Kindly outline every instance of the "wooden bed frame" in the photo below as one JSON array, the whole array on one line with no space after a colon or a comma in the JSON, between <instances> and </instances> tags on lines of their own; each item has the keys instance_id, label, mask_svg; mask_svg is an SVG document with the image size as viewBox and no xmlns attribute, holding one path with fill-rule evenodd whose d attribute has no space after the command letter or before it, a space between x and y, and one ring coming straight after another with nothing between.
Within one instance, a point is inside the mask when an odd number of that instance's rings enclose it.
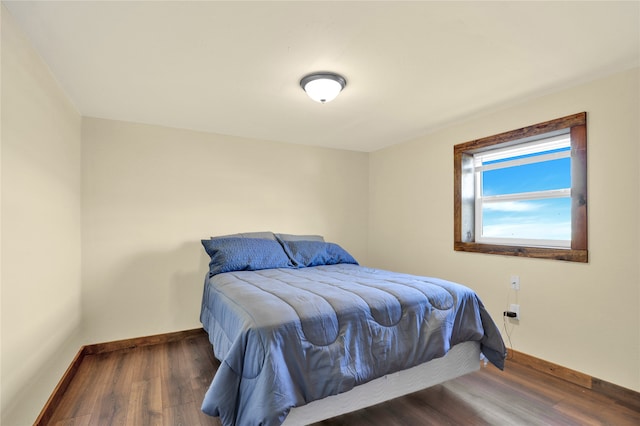
<instances>
[{"instance_id":1,"label":"wooden bed frame","mask_svg":"<svg viewBox=\"0 0 640 426\"><path fill-rule=\"evenodd\" d=\"M480 369L480 342L467 341L454 346L446 355L415 367L379 378L341 394L328 397L291 410L283 425L288 426L306 425L371 406L389 400L414 392L418 391Z\"/></svg>"}]
</instances>

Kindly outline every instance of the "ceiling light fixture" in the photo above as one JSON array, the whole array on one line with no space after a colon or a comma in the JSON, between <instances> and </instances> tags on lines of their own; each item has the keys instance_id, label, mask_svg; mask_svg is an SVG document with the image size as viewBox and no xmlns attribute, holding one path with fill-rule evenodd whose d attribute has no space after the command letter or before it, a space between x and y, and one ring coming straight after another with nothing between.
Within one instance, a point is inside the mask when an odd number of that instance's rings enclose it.
<instances>
[{"instance_id":1,"label":"ceiling light fixture","mask_svg":"<svg viewBox=\"0 0 640 426\"><path fill-rule=\"evenodd\" d=\"M329 102L337 97L338 94L343 90L346 85L346 81L344 77L335 73L329 72L318 72L307 75L300 80L300 85L310 98L317 102L322 103Z\"/></svg>"}]
</instances>

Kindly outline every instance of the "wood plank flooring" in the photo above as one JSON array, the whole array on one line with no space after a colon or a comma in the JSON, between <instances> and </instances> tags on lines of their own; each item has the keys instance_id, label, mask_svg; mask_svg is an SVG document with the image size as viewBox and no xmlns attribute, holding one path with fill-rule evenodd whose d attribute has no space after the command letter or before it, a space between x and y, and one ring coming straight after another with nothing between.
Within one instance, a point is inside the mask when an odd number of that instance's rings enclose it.
<instances>
[{"instance_id":1,"label":"wood plank flooring","mask_svg":"<svg viewBox=\"0 0 640 426\"><path fill-rule=\"evenodd\" d=\"M210 417L199 411L203 396L219 364L215 359L206 335L202 333L198 336L193 336L177 341L85 356L75 376L55 410L49 424L58 426L101 425L177 425L193 426L202 425L220 425L219 419Z\"/></svg>"},{"instance_id":2,"label":"wood plank flooring","mask_svg":"<svg viewBox=\"0 0 640 426\"><path fill-rule=\"evenodd\" d=\"M221 425L219 420L203 414L199 409L205 392L219 364L214 357L206 335L202 332L176 341L85 356L77 372L52 415L49 425L64 426L96 425L175 426ZM407 396L366 409L318 423L314 426L365 425L630 425L640 425L640 411L624 405L608 397L518 364L508 361L504 373L489 365L479 371Z\"/></svg>"}]
</instances>

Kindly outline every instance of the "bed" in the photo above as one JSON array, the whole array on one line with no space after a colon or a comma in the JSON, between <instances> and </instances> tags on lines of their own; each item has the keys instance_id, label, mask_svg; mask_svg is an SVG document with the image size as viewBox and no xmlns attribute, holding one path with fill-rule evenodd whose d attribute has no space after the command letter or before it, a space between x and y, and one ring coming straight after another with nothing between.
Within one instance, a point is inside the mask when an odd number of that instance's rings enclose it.
<instances>
[{"instance_id":1,"label":"bed","mask_svg":"<svg viewBox=\"0 0 640 426\"><path fill-rule=\"evenodd\" d=\"M477 295L467 287L441 279L397 273L360 266L350 254L336 244L324 242L322 237L264 233L255 233L212 238L201 242L211 259L205 280L200 319L216 354L221 363L203 400L202 411L213 416L219 416L223 425L257 425L306 424L366 406L438 383L479 368L481 355L500 369L504 368L505 349L500 333Z\"/></svg>"}]
</instances>

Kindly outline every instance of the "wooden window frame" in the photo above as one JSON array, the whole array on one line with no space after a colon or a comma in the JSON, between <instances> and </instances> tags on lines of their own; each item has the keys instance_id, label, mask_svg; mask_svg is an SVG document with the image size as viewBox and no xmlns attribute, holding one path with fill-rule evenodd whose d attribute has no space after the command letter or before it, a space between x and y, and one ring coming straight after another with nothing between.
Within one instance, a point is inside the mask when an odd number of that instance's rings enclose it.
<instances>
[{"instance_id":1,"label":"wooden window frame","mask_svg":"<svg viewBox=\"0 0 640 426\"><path fill-rule=\"evenodd\" d=\"M586 112L580 113L460 144L454 146L454 251L460 251L537 258L551 259L587 263L588 259L587 187L587 129ZM475 204L473 162L473 155L476 153L517 144L525 141L538 139L569 129L571 138L571 248L563 248L479 243L475 241Z\"/></svg>"}]
</instances>

